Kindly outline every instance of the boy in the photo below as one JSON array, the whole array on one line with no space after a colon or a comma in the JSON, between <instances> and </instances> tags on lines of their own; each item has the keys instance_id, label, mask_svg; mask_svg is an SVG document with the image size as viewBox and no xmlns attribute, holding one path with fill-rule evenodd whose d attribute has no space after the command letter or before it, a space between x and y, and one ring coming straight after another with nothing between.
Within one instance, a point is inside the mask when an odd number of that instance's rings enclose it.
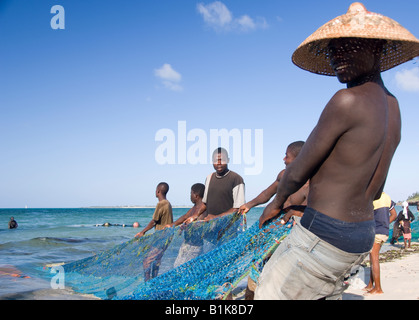
<instances>
[{"instance_id":1,"label":"boy","mask_svg":"<svg viewBox=\"0 0 419 320\"><path fill-rule=\"evenodd\" d=\"M191 188L190 199L194 206L185 214L177 219L174 223L166 225L166 227L170 227L177 226L183 224L188 224L198 219L206 210L206 205L202 202L203 194L204 196L205 185L199 183L195 183Z\"/></svg>"},{"instance_id":2,"label":"boy","mask_svg":"<svg viewBox=\"0 0 419 320\"><path fill-rule=\"evenodd\" d=\"M172 207L170 203L166 198L166 196L169 190L169 186L166 182L162 182L157 185L155 194L159 201L155 209L152 219L146 227L140 232L135 235L136 239L142 237L148 231L154 227L157 230L163 230L167 224L171 224L173 221ZM167 248L168 242L165 246L161 247L155 247L150 249L147 255L143 261L143 266L145 274L145 282L157 276L163 255Z\"/></svg>"},{"instance_id":3,"label":"boy","mask_svg":"<svg viewBox=\"0 0 419 320\"><path fill-rule=\"evenodd\" d=\"M169 224L173 223L172 207L170 203L166 198L166 196L169 190L169 185L164 182L160 182L156 188L155 194L159 201L155 209L152 219L146 227L140 232L135 235L135 237L139 238L143 236L148 231L154 227L157 230L162 230Z\"/></svg>"},{"instance_id":4,"label":"boy","mask_svg":"<svg viewBox=\"0 0 419 320\"><path fill-rule=\"evenodd\" d=\"M203 245L202 232L194 232L195 225L190 225L183 230L185 240L181 246L178 255L174 264L174 268L202 254L203 250ZM183 223L185 226L196 220L200 219L200 217L206 209L206 207L202 200L204 193L205 185L198 183L191 186L191 200L194 205L186 214L182 216L174 222L171 226L177 226Z\"/></svg>"}]
</instances>

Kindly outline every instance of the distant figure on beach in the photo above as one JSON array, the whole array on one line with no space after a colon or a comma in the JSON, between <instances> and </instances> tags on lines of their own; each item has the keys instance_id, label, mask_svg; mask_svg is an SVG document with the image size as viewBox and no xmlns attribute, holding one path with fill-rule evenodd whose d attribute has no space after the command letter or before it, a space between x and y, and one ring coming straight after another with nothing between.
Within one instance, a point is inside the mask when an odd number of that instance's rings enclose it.
<instances>
[{"instance_id":1,"label":"distant figure on beach","mask_svg":"<svg viewBox=\"0 0 419 320\"><path fill-rule=\"evenodd\" d=\"M204 245L202 237L202 232L194 232L194 227L192 225L186 228L192 228L184 232L184 241L181 246L177 257L174 263L174 268L202 254ZM206 207L202 200L204 194L205 186L206 185L199 183L192 185L190 196L191 201L194 205L188 212L176 220L173 224L168 226L178 226L183 224L185 226L196 220L201 220L202 216L206 209Z\"/></svg>"},{"instance_id":2,"label":"distant figure on beach","mask_svg":"<svg viewBox=\"0 0 419 320\"><path fill-rule=\"evenodd\" d=\"M205 203L206 207L205 220L209 220L236 212L245 202L245 186L243 178L238 174L228 169L229 158L227 150L223 148L218 148L214 150L212 157L215 172L207 176L205 183L205 193L202 201Z\"/></svg>"},{"instance_id":3,"label":"distant figure on beach","mask_svg":"<svg viewBox=\"0 0 419 320\"><path fill-rule=\"evenodd\" d=\"M348 87L338 91L326 105L316 126L311 133L298 156L287 168L279 184L277 195L271 206L266 208L259 220L260 226L275 216L288 198L310 180L308 204L301 219L282 242L263 269L255 294L255 299L340 299L347 285L344 281L351 269L362 262L372 249L375 236L375 227L373 201L380 198L392 159L401 138L401 116L397 100L385 87L380 73L419 55L419 41L405 29L389 18L370 12L360 3L353 3L345 14L324 25L299 46L293 55L293 63L306 70L323 75L336 75L339 81ZM398 39L392 38L397 33Z\"/></svg>"},{"instance_id":4,"label":"distant figure on beach","mask_svg":"<svg viewBox=\"0 0 419 320\"><path fill-rule=\"evenodd\" d=\"M17 224L16 220L14 220L14 217L11 217L9 222L8 223L8 229L16 229L18 226L18 222Z\"/></svg>"},{"instance_id":5,"label":"distant figure on beach","mask_svg":"<svg viewBox=\"0 0 419 320\"><path fill-rule=\"evenodd\" d=\"M169 224L173 223L172 207L166 196L169 190L169 186L166 182L162 182L157 185L155 194L159 201L155 209L152 219L146 227L141 231L135 235L136 239L142 237L148 231L153 228L157 230L162 230ZM160 247L155 247L150 249L143 261L143 266L145 274L145 282L157 276L162 258L168 244L164 245L166 246Z\"/></svg>"},{"instance_id":6,"label":"distant figure on beach","mask_svg":"<svg viewBox=\"0 0 419 320\"><path fill-rule=\"evenodd\" d=\"M309 185L308 181L302 188L288 198L284 205L284 211L288 212L282 217L281 223L285 224L292 216L301 217L304 209L307 203ZM252 208L256 206L267 202L275 195L276 195L279 183L285 171L285 169L278 174L276 179L268 188L263 191L255 198L249 202L243 205L239 209L239 213L247 213ZM297 141L292 143L287 147L284 159L284 163L287 168L292 163L298 155L304 144L304 141ZM253 300L258 278L254 278L253 272L249 277L245 295L245 300ZM267 258L264 263L269 259Z\"/></svg>"},{"instance_id":7,"label":"distant figure on beach","mask_svg":"<svg viewBox=\"0 0 419 320\"><path fill-rule=\"evenodd\" d=\"M379 254L382 245L388 240L389 234L389 224L396 220L397 216L397 213L395 209L395 202L391 200L390 196L384 192L383 192L380 199L373 201L374 210L375 230L375 238L373 247L370 253L370 263L371 265L370 280L368 284L364 289L369 294L382 294L383 292L381 285L380 275Z\"/></svg>"},{"instance_id":8,"label":"distant figure on beach","mask_svg":"<svg viewBox=\"0 0 419 320\"><path fill-rule=\"evenodd\" d=\"M405 200L402 204L403 210L400 211L397 217L397 221L401 226L404 242L404 249L411 248L411 222L415 220L415 218L413 214L410 210L408 206L408 202L406 201Z\"/></svg>"}]
</instances>

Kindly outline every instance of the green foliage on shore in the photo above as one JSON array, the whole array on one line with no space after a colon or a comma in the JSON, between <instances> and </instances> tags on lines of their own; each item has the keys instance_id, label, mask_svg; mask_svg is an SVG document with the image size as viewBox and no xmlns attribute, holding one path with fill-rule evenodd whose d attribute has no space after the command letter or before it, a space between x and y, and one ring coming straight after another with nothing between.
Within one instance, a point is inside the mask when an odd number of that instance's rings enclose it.
<instances>
[{"instance_id":1,"label":"green foliage on shore","mask_svg":"<svg viewBox=\"0 0 419 320\"><path fill-rule=\"evenodd\" d=\"M410 202L419 201L419 192L417 192L408 197L407 201Z\"/></svg>"}]
</instances>

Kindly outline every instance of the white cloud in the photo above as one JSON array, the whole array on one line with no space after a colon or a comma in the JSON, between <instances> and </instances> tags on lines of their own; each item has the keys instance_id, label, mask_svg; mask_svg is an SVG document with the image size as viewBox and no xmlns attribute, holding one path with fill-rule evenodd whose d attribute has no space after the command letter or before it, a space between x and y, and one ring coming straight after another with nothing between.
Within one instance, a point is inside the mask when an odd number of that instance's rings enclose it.
<instances>
[{"instance_id":1,"label":"white cloud","mask_svg":"<svg viewBox=\"0 0 419 320\"><path fill-rule=\"evenodd\" d=\"M252 18L251 18L247 15L245 15L238 19L236 19L237 22L243 29L248 30L255 29L256 27L256 26Z\"/></svg>"},{"instance_id":2,"label":"white cloud","mask_svg":"<svg viewBox=\"0 0 419 320\"><path fill-rule=\"evenodd\" d=\"M210 25L218 27L223 27L229 25L232 21L232 15L228 8L220 1L216 1L205 6L202 2L197 5L198 12L202 15L205 22Z\"/></svg>"},{"instance_id":3,"label":"white cloud","mask_svg":"<svg viewBox=\"0 0 419 320\"><path fill-rule=\"evenodd\" d=\"M396 72L395 78L397 84L399 88L405 91L418 92L419 92L419 68L415 68L409 70L405 69L401 71Z\"/></svg>"},{"instance_id":4,"label":"white cloud","mask_svg":"<svg viewBox=\"0 0 419 320\"><path fill-rule=\"evenodd\" d=\"M154 70L154 72L155 76L161 79L163 84L166 88L171 90L174 91L181 91L184 89L183 88L180 84L182 78L181 74L174 70L170 64L164 64L163 66L159 68Z\"/></svg>"},{"instance_id":5,"label":"white cloud","mask_svg":"<svg viewBox=\"0 0 419 320\"><path fill-rule=\"evenodd\" d=\"M200 2L197 6L197 10L202 16L204 20L207 25L213 28L217 31L229 31L234 30L245 31L249 31L257 29L264 29L268 27L267 21L263 18L257 18L257 20L253 19L248 15L244 15L238 18L234 18L232 12L228 9L226 5L219 1L216 1L206 5Z\"/></svg>"}]
</instances>

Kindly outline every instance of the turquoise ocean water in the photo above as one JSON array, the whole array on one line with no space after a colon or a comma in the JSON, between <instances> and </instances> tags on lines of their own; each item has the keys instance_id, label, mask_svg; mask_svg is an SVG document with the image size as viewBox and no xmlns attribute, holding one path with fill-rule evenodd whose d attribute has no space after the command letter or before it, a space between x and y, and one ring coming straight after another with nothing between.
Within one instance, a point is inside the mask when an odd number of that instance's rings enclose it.
<instances>
[{"instance_id":1,"label":"turquoise ocean water","mask_svg":"<svg viewBox=\"0 0 419 320\"><path fill-rule=\"evenodd\" d=\"M31 298L31 293L45 289L51 289L51 285L46 279L42 268L48 264L75 261L113 247L129 240L145 227L151 219L155 208L86 208L64 209L0 209L0 298ZM264 208L254 208L247 215L248 228L257 221ZM413 228L413 238L417 241L419 235L417 207L410 207L416 218ZM187 212L188 208L173 208L174 220ZM17 229L10 230L6 227L12 215L19 224ZM118 226L106 227L100 226L106 222L113 224L127 225L127 227ZM136 221L140 223L141 227L137 228L130 227ZM396 207L398 213L402 207Z\"/></svg>"},{"instance_id":2,"label":"turquoise ocean water","mask_svg":"<svg viewBox=\"0 0 419 320\"><path fill-rule=\"evenodd\" d=\"M115 246L131 239L149 223L155 208L91 208L59 209L29 209L0 209L0 299L12 297L21 298L31 298L30 292L50 288L50 284L45 278L42 268L48 264L74 261L91 256L101 251L110 249ZM262 212L260 208L255 208L247 215L248 224L255 222ZM173 214L175 220L187 212L188 208L173 208ZM8 230L8 224L12 215L19 225L17 229ZM106 222L113 224L127 225L127 227L117 226L106 227L100 226ZM131 227L134 222L140 222L140 228ZM17 273L23 277L11 276ZM153 233L152 229L147 233ZM31 278L23 278L27 275Z\"/></svg>"}]
</instances>

